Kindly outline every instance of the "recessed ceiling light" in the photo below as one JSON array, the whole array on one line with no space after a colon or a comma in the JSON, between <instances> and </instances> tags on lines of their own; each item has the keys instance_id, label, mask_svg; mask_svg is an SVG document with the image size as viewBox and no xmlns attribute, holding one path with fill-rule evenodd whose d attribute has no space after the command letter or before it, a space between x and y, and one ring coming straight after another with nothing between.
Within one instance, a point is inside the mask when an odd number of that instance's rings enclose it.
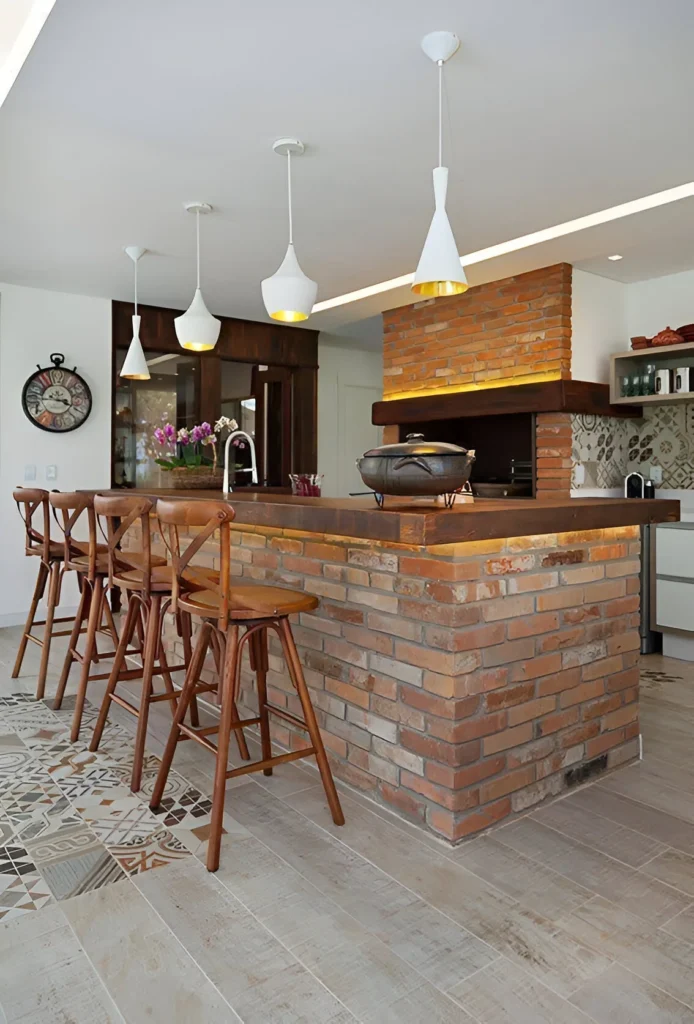
<instances>
[{"instance_id":1,"label":"recessed ceiling light","mask_svg":"<svg viewBox=\"0 0 694 1024\"><path fill-rule=\"evenodd\" d=\"M618 261L623 259L622 255L618 254L613 254L615 255L611 255L607 258L611 261Z\"/></svg>"},{"instance_id":2,"label":"recessed ceiling light","mask_svg":"<svg viewBox=\"0 0 694 1024\"><path fill-rule=\"evenodd\" d=\"M694 181L655 193L551 227L540 230L460 257L461 264L465 266L478 263L530 247L644 211L657 208L687 198L694 197ZM414 275L410 273L320 302L313 307L313 314L392 290L412 283Z\"/></svg>"}]
</instances>

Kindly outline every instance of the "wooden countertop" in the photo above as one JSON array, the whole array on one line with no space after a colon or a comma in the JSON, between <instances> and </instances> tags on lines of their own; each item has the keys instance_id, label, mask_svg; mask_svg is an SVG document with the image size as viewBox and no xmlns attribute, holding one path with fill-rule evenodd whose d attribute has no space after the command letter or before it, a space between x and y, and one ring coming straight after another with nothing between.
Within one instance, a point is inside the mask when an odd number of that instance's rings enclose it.
<instances>
[{"instance_id":1,"label":"wooden countertop","mask_svg":"<svg viewBox=\"0 0 694 1024\"><path fill-rule=\"evenodd\" d=\"M667 499L584 498L530 499L475 499L474 503L460 504L449 510L433 505L430 499L386 498L386 509L379 509L372 498L310 498L237 490L227 498L236 511L235 524L295 529L302 531L355 537L377 541L427 545L644 524L679 521L680 501ZM119 490L94 492L109 494L137 493L155 500L159 497L179 498L189 500L223 500L221 491L143 489L130 492Z\"/></svg>"}]
</instances>

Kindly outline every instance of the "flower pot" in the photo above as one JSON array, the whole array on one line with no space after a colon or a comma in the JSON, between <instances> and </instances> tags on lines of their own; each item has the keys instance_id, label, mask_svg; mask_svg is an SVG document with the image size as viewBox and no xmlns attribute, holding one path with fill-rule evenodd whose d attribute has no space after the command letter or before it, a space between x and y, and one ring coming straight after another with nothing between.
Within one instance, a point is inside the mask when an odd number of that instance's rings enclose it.
<instances>
[{"instance_id":1,"label":"flower pot","mask_svg":"<svg viewBox=\"0 0 694 1024\"><path fill-rule=\"evenodd\" d=\"M167 472L166 475L170 481L169 486L174 489L197 489L222 490L223 482L223 472L221 468L214 469L210 466L200 466L198 467L185 467L175 468Z\"/></svg>"}]
</instances>

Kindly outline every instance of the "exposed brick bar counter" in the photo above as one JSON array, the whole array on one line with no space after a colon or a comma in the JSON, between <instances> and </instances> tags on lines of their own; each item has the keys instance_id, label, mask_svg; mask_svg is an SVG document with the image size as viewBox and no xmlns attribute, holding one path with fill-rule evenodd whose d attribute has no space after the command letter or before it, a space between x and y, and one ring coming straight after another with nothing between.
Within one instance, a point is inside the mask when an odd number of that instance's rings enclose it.
<instances>
[{"instance_id":1,"label":"exposed brick bar counter","mask_svg":"<svg viewBox=\"0 0 694 1024\"><path fill-rule=\"evenodd\" d=\"M677 501L629 502L596 499L577 502L516 501L517 521L524 521L534 508L539 523L549 504L558 527L573 513L590 522L622 517L623 525L426 544L406 543L274 525L235 524L231 572L237 577L302 589L320 596L321 605L296 624L295 635L336 775L409 819L454 843L560 792L588 768L599 773L638 756L639 521L679 518ZM295 712L299 705L277 648L271 644L270 698ZM466 518L465 514L409 505L404 519ZM476 502L476 517L494 520L510 502ZM255 700L249 676L244 672L242 702L250 712ZM298 740L281 724L274 733L278 742L289 747ZM250 502L236 493L230 497L242 519ZM315 499L317 508L330 507L327 500Z\"/></svg>"}]
</instances>

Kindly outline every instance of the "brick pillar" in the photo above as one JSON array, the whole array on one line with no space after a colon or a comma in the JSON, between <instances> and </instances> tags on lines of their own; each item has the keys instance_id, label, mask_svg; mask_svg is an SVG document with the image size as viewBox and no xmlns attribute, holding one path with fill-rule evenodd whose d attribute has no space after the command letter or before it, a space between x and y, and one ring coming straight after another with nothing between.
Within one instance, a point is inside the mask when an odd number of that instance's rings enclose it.
<instances>
[{"instance_id":1,"label":"brick pillar","mask_svg":"<svg viewBox=\"0 0 694 1024\"><path fill-rule=\"evenodd\" d=\"M536 497L565 497L570 494L572 461L572 438L571 415L567 413L537 413L536 418Z\"/></svg>"}]
</instances>

